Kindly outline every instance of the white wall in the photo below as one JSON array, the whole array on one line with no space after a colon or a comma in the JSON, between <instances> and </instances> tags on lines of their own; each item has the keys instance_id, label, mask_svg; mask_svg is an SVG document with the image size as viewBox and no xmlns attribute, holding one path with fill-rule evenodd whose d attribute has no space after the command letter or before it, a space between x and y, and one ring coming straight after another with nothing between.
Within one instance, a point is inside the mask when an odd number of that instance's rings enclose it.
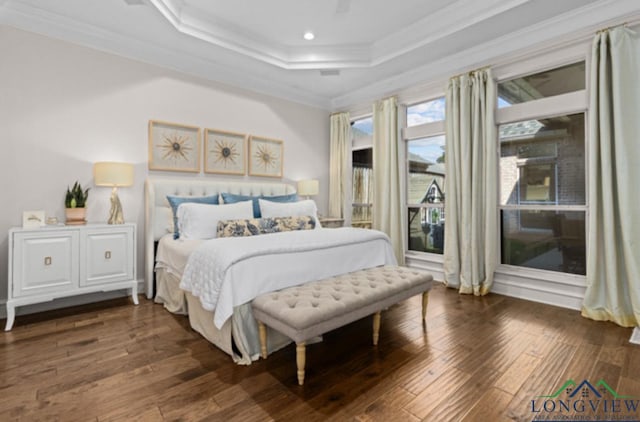
<instances>
[{"instance_id":1,"label":"white wall","mask_svg":"<svg viewBox=\"0 0 640 422\"><path fill-rule=\"evenodd\" d=\"M110 188L93 187L92 162L109 160L135 163L135 186L119 189L126 221L138 223L138 278L143 279L144 180L149 173L147 169L148 145L147 125L149 120L160 120L258 135L284 140L284 180L320 179L321 193L316 199L321 213L327 209L329 158L329 115L326 111L203 80L158 67L0 25L0 173L2 204L0 208L0 304L6 299L8 228L21 225L23 210L45 210L47 216L55 216L64 221L64 194L67 186L77 180L91 189L88 204L88 221L105 222L108 217ZM234 178L230 176L200 175L207 178ZM170 176L182 176L171 171Z\"/></svg>"}]
</instances>

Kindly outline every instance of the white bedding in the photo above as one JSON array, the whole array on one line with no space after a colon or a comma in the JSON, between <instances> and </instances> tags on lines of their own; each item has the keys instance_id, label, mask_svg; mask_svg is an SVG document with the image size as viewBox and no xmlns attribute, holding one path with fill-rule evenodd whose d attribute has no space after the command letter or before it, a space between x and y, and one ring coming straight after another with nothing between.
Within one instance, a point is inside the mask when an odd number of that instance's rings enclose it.
<instances>
[{"instance_id":1,"label":"white bedding","mask_svg":"<svg viewBox=\"0 0 640 422\"><path fill-rule=\"evenodd\" d=\"M172 234L168 234L159 239L158 248L156 254L156 258L155 269L163 269L169 273L181 277L183 273L190 255L196 248L204 242L204 240L192 240L174 239Z\"/></svg>"},{"instance_id":2,"label":"white bedding","mask_svg":"<svg viewBox=\"0 0 640 422\"><path fill-rule=\"evenodd\" d=\"M220 329L232 314L234 308L250 301L258 295L311 281L381 265L395 265L396 261L389 238L380 231L349 228L284 232L258 236L210 239L195 247L189 258L179 287L198 297L204 309L214 311L214 325Z\"/></svg>"}]
</instances>

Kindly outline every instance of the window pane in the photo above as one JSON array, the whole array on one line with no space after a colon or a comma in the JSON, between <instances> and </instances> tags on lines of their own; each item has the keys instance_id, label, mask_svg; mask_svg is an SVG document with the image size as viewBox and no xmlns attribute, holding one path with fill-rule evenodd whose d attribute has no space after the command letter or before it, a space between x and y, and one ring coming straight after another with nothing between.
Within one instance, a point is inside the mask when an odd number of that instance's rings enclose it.
<instances>
[{"instance_id":1,"label":"window pane","mask_svg":"<svg viewBox=\"0 0 640 422\"><path fill-rule=\"evenodd\" d=\"M573 92L585 89L585 62L577 63L534 74L502 82L498 84L498 107L500 108L512 105L542 98Z\"/></svg>"},{"instance_id":2,"label":"window pane","mask_svg":"<svg viewBox=\"0 0 640 422\"><path fill-rule=\"evenodd\" d=\"M352 218L352 225L356 227L371 227L371 204L373 192L373 186L372 179L373 175L372 168L372 148L365 148L367 149L357 150L352 152L352 193L353 197Z\"/></svg>"},{"instance_id":3,"label":"window pane","mask_svg":"<svg viewBox=\"0 0 640 422\"><path fill-rule=\"evenodd\" d=\"M445 154L445 139L444 135L430 137L417 139L407 141L409 173L408 178L408 193L407 198L409 204L438 203L444 202Z\"/></svg>"},{"instance_id":4,"label":"window pane","mask_svg":"<svg viewBox=\"0 0 640 422\"><path fill-rule=\"evenodd\" d=\"M546 119L525 121L501 125L499 129L501 158L500 159L500 182L501 204L585 205L585 129L583 113Z\"/></svg>"},{"instance_id":5,"label":"window pane","mask_svg":"<svg viewBox=\"0 0 640 422\"><path fill-rule=\"evenodd\" d=\"M414 105L407 107L407 126L410 127L426 123L445 120L445 98L442 97L437 99Z\"/></svg>"},{"instance_id":6,"label":"window pane","mask_svg":"<svg viewBox=\"0 0 640 422\"><path fill-rule=\"evenodd\" d=\"M444 209L440 206L435 206L431 207L410 207L408 210L409 250L442 254L444 246Z\"/></svg>"},{"instance_id":7,"label":"window pane","mask_svg":"<svg viewBox=\"0 0 640 422\"><path fill-rule=\"evenodd\" d=\"M353 205L352 210L352 227L371 228L372 221L371 210L371 204L364 205Z\"/></svg>"},{"instance_id":8,"label":"window pane","mask_svg":"<svg viewBox=\"0 0 640 422\"><path fill-rule=\"evenodd\" d=\"M502 242L501 260L503 264L583 275L586 275L585 236L585 213L581 211L543 211L501 210Z\"/></svg>"},{"instance_id":9,"label":"window pane","mask_svg":"<svg viewBox=\"0 0 640 422\"><path fill-rule=\"evenodd\" d=\"M373 118L371 117L362 119L352 122L352 132L353 138L358 138L372 136L373 132Z\"/></svg>"},{"instance_id":10,"label":"window pane","mask_svg":"<svg viewBox=\"0 0 640 422\"><path fill-rule=\"evenodd\" d=\"M445 199L444 186L445 172L444 153L445 139L443 135L435 136L407 141L408 169L408 193L407 198L409 205L416 204L432 204L432 206L424 207L410 207L408 210L409 250L442 254L444 242L444 203Z\"/></svg>"}]
</instances>

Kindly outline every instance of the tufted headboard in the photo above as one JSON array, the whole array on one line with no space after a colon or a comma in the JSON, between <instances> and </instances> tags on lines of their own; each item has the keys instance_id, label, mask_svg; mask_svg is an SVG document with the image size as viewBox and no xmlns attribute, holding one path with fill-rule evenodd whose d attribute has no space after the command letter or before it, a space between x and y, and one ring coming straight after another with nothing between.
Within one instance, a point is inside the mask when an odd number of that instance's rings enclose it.
<instances>
[{"instance_id":1,"label":"tufted headboard","mask_svg":"<svg viewBox=\"0 0 640 422\"><path fill-rule=\"evenodd\" d=\"M235 181L177 178L161 178L149 177L145 183L145 285L147 298L151 299L153 295L153 273L155 258L155 242L171 231L172 221L171 209L166 198L167 195L188 196L206 196L215 195L223 192L236 194L256 196L261 195L269 196L290 194L297 192L293 186L285 183L246 181Z\"/></svg>"}]
</instances>

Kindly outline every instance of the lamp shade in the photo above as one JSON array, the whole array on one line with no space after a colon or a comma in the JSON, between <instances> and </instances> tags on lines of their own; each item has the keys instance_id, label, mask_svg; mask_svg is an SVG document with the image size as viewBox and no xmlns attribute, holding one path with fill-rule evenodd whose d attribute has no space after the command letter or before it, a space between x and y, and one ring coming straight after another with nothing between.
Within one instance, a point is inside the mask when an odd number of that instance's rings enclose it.
<instances>
[{"instance_id":1,"label":"lamp shade","mask_svg":"<svg viewBox=\"0 0 640 422\"><path fill-rule=\"evenodd\" d=\"M133 185L134 177L134 168L132 164L115 162L98 162L94 164L94 184L97 186L124 187Z\"/></svg>"},{"instance_id":2,"label":"lamp shade","mask_svg":"<svg viewBox=\"0 0 640 422\"><path fill-rule=\"evenodd\" d=\"M309 196L317 195L319 192L319 181L314 179L309 180L303 180L298 182L298 195Z\"/></svg>"}]
</instances>

